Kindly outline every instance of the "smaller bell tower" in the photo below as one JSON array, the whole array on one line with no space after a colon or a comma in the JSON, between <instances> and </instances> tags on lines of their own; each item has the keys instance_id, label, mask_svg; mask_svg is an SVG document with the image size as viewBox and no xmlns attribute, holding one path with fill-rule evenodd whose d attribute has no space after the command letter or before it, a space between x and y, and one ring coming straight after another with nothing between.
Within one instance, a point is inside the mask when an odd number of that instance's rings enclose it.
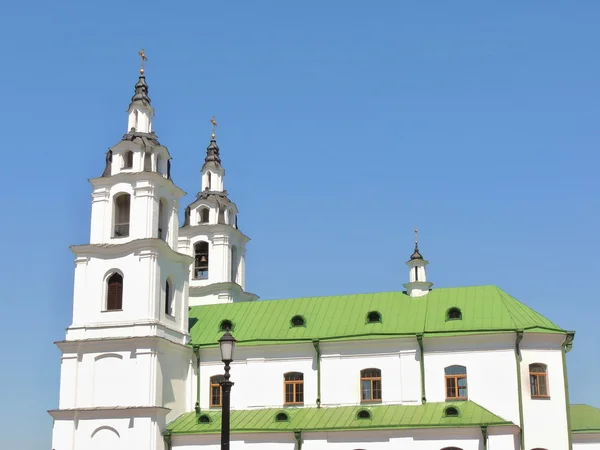
<instances>
[{"instance_id":1,"label":"smaller bell tower","mask_svg":"<svg viewBox=\"0 0 600 450\"><path fill-rule=\"evenodd\" d=\"M229 198L223 182L225 171L222 165L219 146L216 141L216 120L213 116L212 121L212 136L206 151L206 156L201 171L201 190L194 201L186 208L184 225L179 232L179 240L178 251L193 257L194 261L190 274L189 305L193 306L207 304L257 300L258 296L245 291L245 264L246 244L250 239L239 230L237 217L238 213L237 206Z\"/></svg>"},{"instance_id":2,"label":"smaller bell tower","mask_svg":"<svg viewBox=\"0 0 600 450\"><path fill-rule=\"evenodd\" d=\"M410 258L406 263L409 268L409 282L403 285L407 290L407 294L412 297L422 297L429 293L433 284L432 282L428 282L427 279L426 266L430 263L424 259L419 250L418 245L418 229L415 227L415 246L414 251Z\"/></svg>"}]
</instances>

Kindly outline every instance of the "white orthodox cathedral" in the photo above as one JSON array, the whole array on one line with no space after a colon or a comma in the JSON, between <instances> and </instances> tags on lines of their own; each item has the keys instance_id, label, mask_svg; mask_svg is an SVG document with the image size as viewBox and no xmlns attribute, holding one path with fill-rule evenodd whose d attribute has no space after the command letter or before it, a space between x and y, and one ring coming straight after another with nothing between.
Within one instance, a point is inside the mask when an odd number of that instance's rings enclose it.
<instances>
[{"instance_id":1,"label":"white orthodox cathedral","mask_svg":"<svg viewBox=\"0 0 600 450\"><path fill-rule=\"evenodd\" d=\"M169 150L160 144L153 128L153 111L143 70L128 110L127 134L107 152L104 174L93 180L90 243L71 247L75 257L73 319L64 339L56 344L62 351L59 408L49 411L53 419L53 450L215 450L220 448L223 365L217 341L228 328L238 341L231 369L231 450L308 450L600 450L600 408L569 404L566 357L575 337L495 286L433 288L427 277L427 263L416 245L407 263L407 283L396 292L261 301L245 289L245 261L247 238L237 226L238 209L224 188L225 168L213 133L201 171L201 191L185 211L185 222L179 226L179 202L185 193L171 179Z\"/></svg>"}]
</instances>

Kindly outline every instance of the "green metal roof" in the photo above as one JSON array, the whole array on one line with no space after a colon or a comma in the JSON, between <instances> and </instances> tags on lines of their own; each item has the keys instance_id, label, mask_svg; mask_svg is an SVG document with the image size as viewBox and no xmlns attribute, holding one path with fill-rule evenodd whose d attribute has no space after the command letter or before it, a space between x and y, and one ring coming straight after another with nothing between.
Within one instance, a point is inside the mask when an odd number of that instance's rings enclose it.
<instances>
[{"instance_id":1,"label":"green metal roof","mask_svg":"<svg viewBox=\"0 0 600 450\"><path fill-rule=\"evenodd\" d=\"M570 405L571 427L571 431L574 433L600 433L600 409L589 405L581 404Z\"/></svg>"},{"instance_id":2,"label":"green metal roof","mask_svg":"<svg viewBox=\"0 0 600 450\"><path fill-rule=\"evenodd\" d=\"M231 410L231 433L301 431L332 431L374 429L401 429L414 428L465 427L485 425L514 425L471 401L456 403L429 403L417 406L397 405L385 405L368 407L354 406L339 407L270 409ZM195 412L183 414L167 426L167 430L174 434L212 434L220 432L221 424L221 411L204 411L200 414L210 417L210 423L199 423ZM454 405L459 411L459 417L444 417L444 409ZM357 413L364 408L371 413L371 419L357 419ZM284 422L275 421L276 415L281 412L288 414L289 420Z\"/></svg>"},{"instance_id":3,"label":"green metal roof","mask_svg":"<svg viewBox=\"0 0 600 450\"><path fill-rule=\"evenodd\" d=\"M215 345L222 334L219 326L224 319L233 322L233 332L240 345L255 345L292 342L308 342L315 339L324 340L374 339L423 333L427 335L443 334L450 335L469 333L487 333L522 330L533 332L553 332L564 333L564 330L495 286L447 288L434 289L423 297L413 298L402 292L393 292L246 302L200 306L189 308L191 344L202 346ZM459 307L462 313L462 320L446 320L446 311L452 307ZM371 311L378 311L382 317L381 323L367 323L367 314ZM305 320L305 326L292 327L290 321L294 315L301 315Z\"/></svg>"}]
</instances>

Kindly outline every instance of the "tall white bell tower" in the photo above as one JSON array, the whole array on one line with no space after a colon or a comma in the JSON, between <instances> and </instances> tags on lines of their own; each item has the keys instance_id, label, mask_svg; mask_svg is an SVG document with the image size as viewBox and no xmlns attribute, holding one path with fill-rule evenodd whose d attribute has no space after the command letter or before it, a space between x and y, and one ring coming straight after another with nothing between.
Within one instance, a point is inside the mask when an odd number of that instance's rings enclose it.
<instances>
[{"instance_id":1,"label":"tall white bell tower","mask_svg":"<svg viewBox=\"0 0 600 450\"><path fill-rule=\"evenodd\" d=\"M179 251L194 258L190 275L189 306L257 300L259 296L245 291L245 260L246 244L250 239L239 230L237 220L238 208L229 198L223 182L225 170L221 164L220 150L216 142L215 130L216 120L212 117L213 131L201 173L201 190L194 201L186 208L184 225L179 232Z\"/></svg>"},{"instance_id":2,"label":"tall white bell tower","mask_svg":"<svg viewBox=\"0 0 600 450\"><path fill-rule=\"evenodd\" d=\"M65 340L57 343L62 355L59 408L50 412L54 419L53 446L55 450L143 449L163 450L164 443L161 433L167 421L179 415L187 408L187 382L192 354L188 344L188 294L189 270L193 257L177 252L178 232L178 201L185 193L174 184L170 175L170 155L152 130L153 111L144 73L142 68L128 112L128 130L119 143L108 151L103 176L89 180L93 187L90 243L71 247L75 257L75 270L72 324L68 327Z\"/></svg>"}]
</instances>

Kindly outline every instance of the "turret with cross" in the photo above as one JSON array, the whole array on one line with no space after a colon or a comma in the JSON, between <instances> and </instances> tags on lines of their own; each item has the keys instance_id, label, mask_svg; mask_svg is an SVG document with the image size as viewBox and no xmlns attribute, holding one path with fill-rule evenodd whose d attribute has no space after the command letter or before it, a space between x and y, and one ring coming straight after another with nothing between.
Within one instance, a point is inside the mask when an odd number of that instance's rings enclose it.
<instances>
[{"instance_id":1,"label":"turret with cross","mask_svg":"<svg viewBox=\"0 0 600 450\"><path fill-rule=\"evenodd\" d=\"M426 295L430 290L433 284L433 283L427 281L426 267L429 262L425 260L420 252L418 244L419 242L419 230L415 227L414 231L415 235L415 242L414 250L406 264L409 266L409 283L403 285L407 290L408 295L412 297L420 297Z\"/></svg>"}]
</instances>

